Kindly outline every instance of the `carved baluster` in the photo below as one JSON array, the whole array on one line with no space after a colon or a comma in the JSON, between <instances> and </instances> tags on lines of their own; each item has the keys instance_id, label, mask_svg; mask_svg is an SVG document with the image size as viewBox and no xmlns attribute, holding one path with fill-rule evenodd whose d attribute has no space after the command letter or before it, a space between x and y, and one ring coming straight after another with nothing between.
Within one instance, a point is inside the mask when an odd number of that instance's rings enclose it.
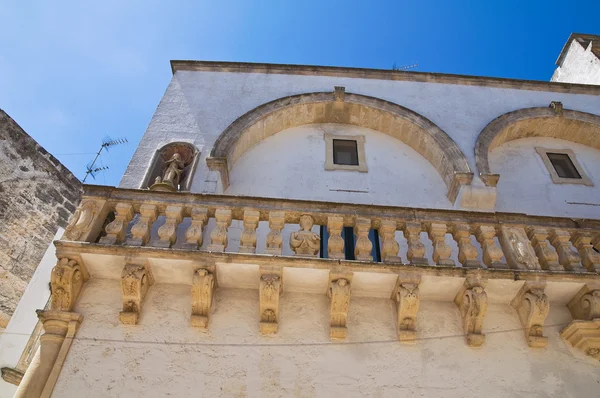
<instances>
[{"instance_id":1,"label":"carved baluster","mask_svg":"<svg viewBox=\"0 0 600 398\"><path fill-rule=\"evenodd\" d=\"M558 255L559 262L566 270L574 272L585 272L585 270L581 264L579 254L572 250L570 244L571 234L567 230L555 229L550 233L550 242L555 248Z\"/></svg>"},{"instance_id":2,"label":"carved baluster","mask_svg":"<svg viewBox=\"0 0 600 398\"><path fill-rule=\"evenodd\" d=\"M531 270L541 270L540 264L530 241L522 227L516 227L503 225L501 228L500 242L509 266L514 269Z\"/></svg>"},{"instance_id":3,"label":"carved baluster","mask_svg":"<svg viewBox=\"0 0 600 398\"><path fill-rule=\"evenodd\" d=\"M258 211L248 210L244 210L243 221L244 229L240 238L240 244L239 253L256 253L256 240L257 242L256 230L258 226L260 215Z\"/></svg>"},{"instance_id":4,"label":"carved baluster","mask_svg":"<svg viewBox=\"0 0 600 398\"><path fill-rule=\"evenodd\" d=\"M397 333L399 341L405 343L411 343L416 341L416 320L419 307L420 299L419 285L420 281L419 277L400 275L395 288L392 294L392 300L396 303L397 313Z\"/></svg>"},{"instance_id":5,"label":"carved baluster","mask_svg":"<svg viewBox=\"0 0 600 398\"><path fill-rule=\"evenodd\" d=\"M159 228L157 232L160 239L152 244L156 247L170 248L174 244L176 240L176 234L178 225L182 222L182 207L178 206L168 206L165 211L165 215L166 219L164 224Z\"/></svg>"},{"instance_id":6,"label":"carved baluster","mask_svg":"<svg viewBox=\"0 0 600 398\"><path fill-rule=\"evenodd\" d=\"M211 243L206 250L210 251L214 251L223 252L227 246L228 242L228 227L230 226L232 218L231 210L225 209L216 209L215 213L215 217L216 225L210 235Z\"/></svg>"},{"instance_id":7,"label":"carved baluster","mask_svg":"<svg viewBox=\"0 0 600 398\"><path fill-rule=\"evenodd\" d=\"M503 256L503 252L496 244L494 240L496 233L494 226L482 225L477 228L476 238L482 247L483 253L483 263L489 268L507 268L506 264L500 262Z\"/></svg>"},{"instance_id":8,"label":"carved baluster","mask_svg":"<svg viewBox=\"0 0 600 398\"><path fill-rule=\"evenodd\" d=\"M484 318L487 312L488 304L488 299L485 291L486 281L480 279L476 277L468 277L463 286L457 295L454 301L460 311L463 323L463 329L466 339L467 345L474 347L480 347L485 341L485 336L482 332L482 327Z\"/></svg>"},{"instance_id":9,"label":"carved baluster","mask_svg":"<svg viewBox=\"0 0 600 398\"><path fill-rule=\"evenodd\" d=\"M328 253L328 258L337 259L345 259L344 246L344 239L340 236L343 228L343 217L329 216L327 222L327 230L329 234L328 245L327 243Z\"/></svg>"},{"instance_id":10,"label":"carved baluster","mask_svg":"<svg viewBox=\"0 0 600 398\"><path fill-rule=\"evenodd\" d=\"M477 260L478 252L477 248L471 243L471 231L469 225L464 223L458 223L453 226L452 234L458 245L459 251L458 259L464 268L481 268L481 263Z\"/></svg>"},{"instance_id":11,"label":"carved baluster","mask_svg":"<svg viewBox=\"0 0 600 398\"><path fill-rule=\"evenodd\" d=\"M313 218L309 215L306 214L301 216L299 221L301 229L299 231L290 233L290 248L294 251L296 255L314 257L319 253L320 247L320 236L317 234L312 232L313 222L314 224Z\"/></svg>"},{"instance_id":12,"label":"carved baluster","mask_svg":"<svg viewBox=\"0 0 600 398\"><path fill-rule=\"evenodd\" d=\"M107 235L100 239L99 243L112 245L123 242L128 224L131 220L134 214L132 205L127 203L118 203L115 208L116 215L114 220L106 226L105 230Z\"/></svg>"},{"instance_id":13,"label":"carved baluster","mask_svg":"<svg viewBox=\"0 0 600 398\"><path fill-rule=\"evenodd\" d=\"M210 319L213 297L215 289L215 282L214 266L209 268L201 268L195 271L193 279L192 292L192 306L191 325L206 330Z\"/></svg>"},{"instance_id":14,"label":"carved baluster","mask_svg":"<svg viewBox=\"0 0 600 398\"><path fill-rule=\"evenodd\" d=\"M355 223L354 232L357 237L355 245L355 259L361 261L372 261L373 259L371 252L373 247L371 240L369 238L369 234L371 227L371 219L357 217Z\"/></svg>"},{"instance_id":15,"label":"carved baluster","mask_svg":"<svg viewBox=\"0 0 600 398\"><path fill-rule=\"evenodd\" d=\"M123 310L120 314L119 318L122 323L132 325L137 324L142 308L143 301L150 286L154 284L154 279L149 264L147 260L135 259L129 259L123 269L121 277L121 282L123 306Z\"/></svg>"},{"instance_id":16,"label":"carved baluster","mask_svg":"<svg viewBox=\"0 0 600 398\"><path fill-rule=\"evenodd\" d=\"M82 289L83 285L89 278L89 274L86 269L81 260L78 256L73 256L69 257L62 257L54 267L51 274L51 289L52 293L51 300L51 310L64 311L68 312L73 310L74 305Z\"/></svg>"},{"instance_id":17,"label":"carved baluster","mask_svg":"<svg viewBox=\"0 0 600 398\"><path fill-rule=\"evenodd\" d=\"M383 262L402 262L398 255L399 249L399 245L395 238L395 235L397 227L396 221L390 220L381 220L379 230L378 232L381 238L382 244L381 253Z\"/></svg>"},{"instance_id":18,"label":"carved baluster","mask_svg":"<svg viewBox=\"0 0 600 398\"><path fill-rule=\"evenodd\" d=\"M429 237L432 241L434 250L433 253L433 260L435 264L439 265L454 266L454 261L450 259L452 253L452 249L445 241L445 235L447 231L447 227L446 224L440 223L431 223L429 226Z\"/></svg>"},{"instance_id":19,"label":"carved baluster","mask_svg":"<svg viewBox=\"0 0 600 398\"><path fill-rule=\"evenodd\" d=\"M269 213L269 223L270 231L266 238L266 246L265 253L273 255L282 255L282 241L283 243L282 233L285 223L285 212L273 211Z\"/></svg>"},{"instance_id":20,"label":"carved baluster","mask_svg":"<svg viewBox=\"0 0 600 398\"><path fill-rule=\"evenodd\" d=\"M544 228L528 228L528 236L533 246L536 253L542 269L554 271L563 271L564 269L558 262L558 255L555 251L551 250L547 241L549 232Z\"/></svg>"},{"instance_id":21,"label":"carved baluster","mask_svg":"<svg viewBox=\"0 0 600 398\"><path fill-rule=\"evenodd\" d=\"M278 326L279 298L282 291L282 275L281 270L273 267L261 267L260 271L261 275L259 290L260 312L260 332L263 334L272 334L277 332Z\"/></svg>"},{"instance_id":22,"label":"carved baluster","mask_svg":"<svg viewBox=\"0 0 600 398\"><path fill-rule=\"evenodd\" d=\"M600 273L600 254L595 251L592 244L593 236L590 232L584 231L580 231L573 235L572 241L574 245L577 249L581 258L581 262L584 267L590 272L595 272ZM596 239L600 239L599 235Z\"/></svg>"},{"instance_id":23,"label":"carved baluster","mask_svg":"<svg viewBox=\"0 0 600 398\"><path fill-rule=\"evenodd\" d=\"M202 246L203 240L203 231L208 219L208 209L204 208L193 208L191 211L191 223L187 230L185 234L186 242L182 244L182 248L190 250L195 250Z\"/></svg>"},{"instance_id":24,"label":"carved baluster","mask_svg":"<svg viewBox=\"0 0 600 398\"><path fill-rule=\"evenodd\" d=\"M126 244L133 246L145 246L148 242L150 236L150 232L152 224L157 218L157 209L155 205L143 204L140 207L138 220L131 230L132 237L126 240Z\"/></svg>"},{"instance_id":25,"label":"carved baluster","mask_svg":"<svg viewBox=\"0 0 600 398\"><path fill-rule=\"evenodd\" d=\"M585 285L580 290L569 302L567 305L572 315L573 319L591 321L589 320L600 319L600 282L593 282Z\"/></svg>"},{"instance_id":26,"label":"carved baluster","mask_svg":"<svg viewBox=\"0 0 600 398\"><path fill-rule=\"evenodd\" d=\"M420 234L422 230L421 222L406 222L404 231L406 240L407 238L408 248L407 257L411 264L418 264L427 265L428 261L425 257L425 248L424 244L420 241Z\"/></svg>"},{"instance_id":27,"label":"carved baluster","mask_svg":"<svg viewBox=\"0 0 600 398\"><path fill-rule=\"evenodd\" d=\"M545 347L548 341L547 337L543 336L543 328L546 317L549 311L549 302L548 297L544 294L545 283L539 282L526 282L511 303L511 306L516 309L521 323L524 329L527 342L530 347Z\"/></svg>"},{"instance_id":28,"label":"carved baluster","mask_svg":"<svg viewBox=\"0 0 600 398\"><path fill-rule=\"evenodd\" d=\"M330 338L335 339L345 339L347 335L347 315L349 307L351 289L352 273L338 273L330 272L330 281L327 294L330 299Z\"/></svg>"}]
</instances>

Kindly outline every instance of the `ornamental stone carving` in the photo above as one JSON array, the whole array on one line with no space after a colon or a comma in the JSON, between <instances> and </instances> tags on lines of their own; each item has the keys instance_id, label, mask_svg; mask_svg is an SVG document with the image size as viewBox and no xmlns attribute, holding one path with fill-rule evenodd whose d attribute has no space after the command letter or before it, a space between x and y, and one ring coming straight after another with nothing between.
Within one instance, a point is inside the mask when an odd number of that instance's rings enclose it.
<instances>
[{"instance_id":1,"label":"ornamental stone carving","mask_svg":"<svg viewBox=\"0 0 600 398\"><path fill-rule=\"evenodd\" d=\"M215 213L215 217L216 225L210 235L211 243L207 248L208 251L224 252L227 246L228 242L228 228L231 224L232 217L231 210L227 209L216 209Z\"/></svg>"},{"instance_id":2,"label":"ornamental stone carving","mask_svg":"<svg viewBox=\"0 0 600 398\"><path fill-rule=\"evenodd\" d=\"M361 261L373 261L372 252L373 245L369 237L369 233L371 229L371 219L366 218L357 217L355 223L354 232L356 236L355 251L355 259Z\"/></svg>"},{"instance_id":3,"label":"ornamental stone carving","mask_svg":"<svg viewBox=\"0 0 600 398\"><path fill-rule=\"evenodd\" d=\"M350 300L352 273L340 273L330 272L330 281L327 294L330 300L330 339L345 339L347 336L347 316Z\"/></svg>"},{"instance_id":4,"label":"ornamental stone carving","mask_svg":"<svg viewBox=\"0 0 600 398\"><path fill-rule=\"evenodd\" d=\"M524 329L527 342L530 347L547 347L548 339L543 334L543 326L547 315L549 311L549 302L548 298L544 292L545 283L539 282L526 282L511 303L511 305L517 312L521 323Z\"/></svg>"},{"instance_id":5,"label":"ornamental stone carving","mask_svg":"<svg viewBox=\"0 0 600 398\"><path fill-rule=\"evenodd\" d=\"M279 300L282 289L281 269L277 269L270 267L261 267L261 275L259 287L260 327L260 332L263 334L273 334L277 332L278 326Z\"/></svg>"},{"instance_id":6,"label":"ornamental stone carving","mask_svg":"<svg viewBox=\"0 0 600 398\"><path fill-rule=\"evenodd\" d=\"M591 233L587 231L575 233L572 239L573 245L578 249L582 265L590 272L595 272L600 273L600 254L594 250L593 243L597 244L600 239L600 235L595 236Z\"/></svg>"},{"instance_id":7,"label":"ornamental stone carving","mask_svg":"<svg viewBox=\"0 0 600 398\"><path fill-rule=\"evenodd\" d=\"M500 241L502 247L509 266L514 269L535 270L541 270L541 268L534 250L523 228L515 227L502 226L501 230Z\"/></svg>"},{"instance_id":8,"label":"ornamental stone carving","mask_svg":"<svg viewBox=\"0 0 600 398\"><path fill-rule=\"evenodd\" d=\"M150 188L151 190L164 191L178 191L181 178L185 167L185 163L181 155L176 151L165 163L164 168L160 176L156 177L154 183Z\"/></svg>"},{"instance_id":9,"label":"ornamental stone carving","mask_svg":"<svg viewBox=\"0 0 600 398\"><path fill-rule=\"evenodd\" d=\"M282 244L283 242L282 231L285 225L285 212L273 211L269 213L269 225L270 231L267 235L266 240L266 246L265 253L272 255L282 255Z\"/></svg>"},{"instance_id":10,"label":"ornamental stone carving","mask_svg":"<svg viewBox=\"0 0 600 398\"><path fill-rule=\"evenodd\" d=\"M115 207L115 219L105 227L106 236L100 239L98 243L111 245L115 244L122 243L125 237L126 229L134 214L132 205L128 203L118 203Z\"/></svg>"},{"instance_id":11,"label":"ornamental stone carving","mask_svg":"<svg viewBox=\"0 0 600 398\"><path fill-rule=\"evenodd\" d=\"M124 324L132 325L137 324L142 308L143 301L150 286L154 284L154 279L149 264L147 260L135 259L130 259L124 266L121 276L121 282L123 306L123 311L120 312L120 321Z\"/></svg>"},{"instance_id":12,"label":"ornamental stone carving","mask_svg":"<svg viewBox=\"0 0 600 398\"><path fill-rule=\"evenodd\" d=\"M575 320L568 325L560 334L563 339L568 342L571 346L594 359L600 361L600 317L593 320Z\"/></svg>"},{"instance_id":13,"label":"ornamental stone carving","mask_svg":"<svg viewBox=\"0 0 600 398\"><path fill-rule=\"evenodd\" d=\"M191 325L203 329L207 329L210 318L214 292L215 290L215 284L214 267L210 268L201 268L195 271L194 274L192 286L192 306Z\"/></svg>"},{"instance_id":14,"label":"ornamental stone carving","mask_svg":"<svg viewBox=\"0 0 600 398\"><path fill-rule=\"evenodd\" d=\"M392 295L392 300L396 303L397 315L397 333L399 341L403 343L411 343L415 342L417 337L416 330L416 322L420 301L419 285L420 281L419 277L413 276L404 276L400 275L398 279L397 283Z\"/></svg>"},{"instance_id":15,"label":"ornamental stone carving","mask_svg":"<svg viewBox=\"0 0 600 398\"><path fill-rule=\"evenodd\" d=\"M477 260L478 252L477 248L471 243L471 231L469 225L464 223L458 223L453 226L452 233L454 238L457 242L459 250L458 258L463 267L468 268L481 268L481 263Z\"/></svg>"},{"instance_id":16,"label":"ornamental stone carving","mask_svg":"<svg viewBox=\"0 0 600 398\"><path fill-rule=\"evenodd\" d=\"M488 299L485 290L486 281L476 278L468 277L463 286L457 295L454 301L460 311L467 345L474 347L481 347L485 341L485 336L482 332L483 321L487 312L488 304Z\"/></svg>"},{"instance_id":17,"label":"ornamental stone carving","mask_svg":"<svg viewBox=\"0 0 600 398\"><path fill-rule=\"evenodd\" d=\"M600 283L588 283L571 299L567 305L574 319L583 320L592 320L600 317Z\"/></svg>"},{"instance_id":18,"label":"ornamental stone carving","mask_svg":"<svg viewBox=\"0 0 600 398\"><path fill-rule=\"evenodd\" d=\"M550 248L547 239L550 233L544 228L533 227L528 229L528 236L534 248L542 269L554 271L564 271L564 269L558 262L558 254Z\"/></svg>"},{"instance_id":19,"label":"ornamental stone carving","mask_svg":"<svg viewBox=\"0 0 600 398\"><path fill-rule=\"evenodd\" d=\"M83 235L87 235L91 230L96 219L100 207L94 200L84 200L75 211L69 223L66 227L63 239L75 241L79 240Z\"/></svg>"},{"instance_id":20,"label":"ornamental stone carving","mask_svg":"<svg viewBox=\"0 0 600 398\"><path fill-rule=\"evenodd\" d=\"M170 248L176 242L177 228L182 220L182 216L183 208L180 206L168 206L165 210L165 223L159 228L157 232L159 237L158 241L154 242L154 246L159 247L166 248Z\"/></svg>"},{"instance_id":21,"label":"ornamental stone carving","mask_svg":"<svg viewBox=\"0 0 600 398\"><path fill-rule=\"evenodd\" d=\"M314 257L319 253L320 245L320 236L317 234L312 232L313 222L314 224L313 218L309 215L302 215L300 218L300 231L292 232L290 236L290 246L296 255Z\"/></svg>"},{"instance_id":22,"label":"ornamental stone carving","mask_svg":"<svg viewBox=\"0 0 600 398\"><path fill-rule=\"evenodd\" d=\"M399 249L399 245L395 238L395 234L397 229L396 221L392 220L381 220L379 230L379 234L381 238L382 243L381 252L382 260L385 262L402 262L398 255Z\"/></svg>"},{"instance_id":23,"label":"ornamental stone carving","mask_svg":"<svg viewBox=\"0 0 600 398\"><path fill-rule=\"evenodd\" d=\"M581 264L581 260L579 254L571 249L571 235L569 231L558 229L554 229L550 235L550 242L555 248L559 258L559 263L567 270L574 272L584 272L586 271Z\"/></svg>"},{"instance_id":24,"label":"ornamental stone carving","mask_svg":"<svg viewBox=\"0 0 600 398\"><path fill-rule=\"evenodd\" d=\"M156 205L147 204L143 204L140 206L139 215L137 221L131 229L131 236L125 244L133 246L145 246L148 242L150 235L151 226L156 221L158 213Z\"/></svg>"},{"instance_id":25,"label":"ornamental stone carving","mask_svg":"<svg viewBox=\"0 0 600 398\"><path fill-rule=\"evenodd\" d=\"M476 238L482 247L483 253L483 261L487 268L505 268L508 266L500 261L504 255L501 249L497 245L495 241L496 231L494 227L489 225L479 225L476 231Z\"/></svg>"},{"instance_id":26,"label":"ornamental stone carving","mask_svg":"<svg viewBox=\"0 0 600 398\"><path fill-rule=\"evenodd\" d=\"M51 309L58 311L72 311L82 289L84 283L89 279L89 275L84 265L78 257L62 257L52 270L51 277Z\"/></svg>"},{"instance_id":27,"label":"ornamental stone carving","mask_svg":"<svg viewBox=\"0 0 600 398\"><path fill-rule=\"evenodd\" d=\"M440 223L430 223L428 233L433 245L433 260L435 264L445 266L455 266L454 261L449 258L452 254L452 248L445 242L445 237L447 230L446 224Z\"/></svg>"},{"instance_id":28,"label":"ornamental stone carving","mask_svg":"<svg viewBox=\"0 0 600 398\"><path fill-rule=\"evenodd\" d=\"M405 237L407 241L408 246L407 257L411 264L420 265L427 265L428 261L425 257L425 248L424 244L420 241L420 234L422 230L422 226L420 222L406 222L404 231Z\"/></svg>"},{"instance_id":29,"label":"ornamental stone carving","mask_svg":"<svg viewBox=\"0 0 600 398\"><path fill-rule=\"evenodd\" d=\"M343 227L343 217L331 216L327 220L327 229L329 236L327 246L328 254L328 258L335 259L345 259L344 246L344 240L341 236L342 231Z\"/></svg>"},{"instance_id":30,"label":"ornamental stone carving","mask_svg":"<svg viewBox=\"0 0 600 398\"><path fill-rule=\"evenodd\" d=\"M239 253L256 253L256 243L257 241L256 230L258 226L260 215L258 211L250 210L244 210L243 221L244 229L242 232L240 238L240 242Z\"/></svg>"},{"instance_id":31,"label":"ornamental stone carving","mask_svg":"<svg viewBox=\"0 0 600 398\"><path fill-rule=\"evenodd\" d=\"M208 219L208 208L193 208L191 212L191 223L186 231L185 235L186 241L182 244L182 248L189 250L195 250L202 246L203 240L203 231Z\"/></svg>"}]
</instances>

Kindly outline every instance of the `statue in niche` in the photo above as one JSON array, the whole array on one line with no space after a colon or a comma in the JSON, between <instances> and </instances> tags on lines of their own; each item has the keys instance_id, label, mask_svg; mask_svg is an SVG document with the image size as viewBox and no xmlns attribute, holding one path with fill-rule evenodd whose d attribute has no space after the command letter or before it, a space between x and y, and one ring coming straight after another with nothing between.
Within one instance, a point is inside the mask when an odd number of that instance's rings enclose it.
<instances>
[{"instance_id":1,"label":"statue in niche","mask_svg":"<svg viewBox=\"0 0 600 398\"><path fill-rule=\"evenodd\" d=\"M180 154L176 152L172 155L170 159L165 162L165 167L161 176L156 177L155 182L150 189L157 190L178 191L180 180L185 166L186 166Z\"/></svg>"},{"instance_id":2,"label":"statue in niche","mask_svg":"<svg viewBox=\"0 0 600 398\"><path fill-rule=\"evenodd\" d=\"M312 232L313 222L313 218L309 215L302 215L300 218L300 224L301 230L290 234L290 248L298 255L316 256L320 249L320 236L317 234Z\"/></svg>"}]
</instances>

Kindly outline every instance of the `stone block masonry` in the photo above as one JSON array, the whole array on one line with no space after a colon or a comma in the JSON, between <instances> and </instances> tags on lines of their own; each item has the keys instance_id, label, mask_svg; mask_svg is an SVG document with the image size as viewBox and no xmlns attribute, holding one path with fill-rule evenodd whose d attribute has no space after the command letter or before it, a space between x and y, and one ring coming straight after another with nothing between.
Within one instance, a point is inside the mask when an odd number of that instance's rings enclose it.
<instances>
[{"instance_id":1,"label":"stone block masonry","mask_svg":"<svg viewBox=\"0 0 600 398\"><path fill-rule=\"evenodd\" d=\"M80 200L81 183L73 174L34 140L10 117L0 109L0 327L5 327L13 313L26 287L43 255L59 227L65 227Z\"/></svg>"}]
</instances>

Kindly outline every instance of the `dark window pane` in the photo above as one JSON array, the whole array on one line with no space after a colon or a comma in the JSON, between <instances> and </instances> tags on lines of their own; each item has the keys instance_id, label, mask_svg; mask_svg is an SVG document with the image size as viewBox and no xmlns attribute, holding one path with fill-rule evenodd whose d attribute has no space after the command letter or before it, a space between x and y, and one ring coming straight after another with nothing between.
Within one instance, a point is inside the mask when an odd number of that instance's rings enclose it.
<instances>
[{"instance_id":1,"label":"dark window pane","mask_svg":"<svg viewBox=\"0 0 600 398\"><path fill-rule=\"evenodd\" d=\"M339 140L333 139L333 160L334 164L343 165L359 165L358 161L357 142L354 140Z\"/></svg>"},{"instance_id":2,"label":"dark window pane","mask_svg":"<svg viewBox=\"0 0 600 398\"><path fill-rule=\"evenodd\" d=\"M564 178L570 178L581 179L581 176L578 172L573 163L567 154L553 153L546 153L549 159L557 173L559 177Z\"/></svg>"}]
</instances>

